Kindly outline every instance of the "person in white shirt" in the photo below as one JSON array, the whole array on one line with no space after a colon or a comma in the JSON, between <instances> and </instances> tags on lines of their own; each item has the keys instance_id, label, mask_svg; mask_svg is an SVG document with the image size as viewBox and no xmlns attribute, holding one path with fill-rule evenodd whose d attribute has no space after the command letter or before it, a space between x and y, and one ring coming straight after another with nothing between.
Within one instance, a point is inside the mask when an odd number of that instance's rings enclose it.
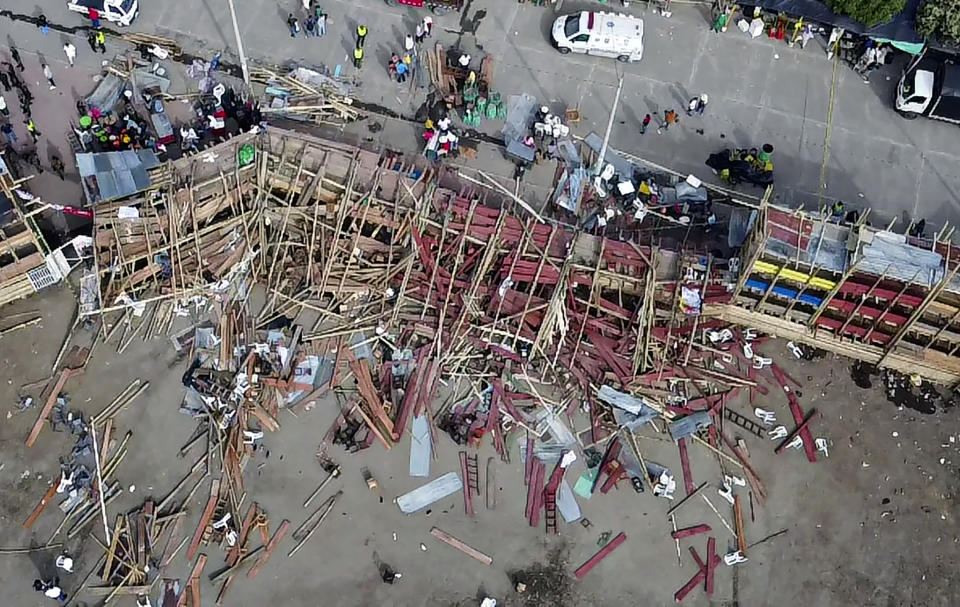
<instances>
[{"instance_id":1,"label":"person in white shirt","mask_svg":"<svg viewBox=\"0 0 960 607\"><path fill-rule=\"evenodd\" d=\"M70 66L73 67L76 57L77 52L76 47L69 42L66 42L63 47L63 49L67 57Z\"/></svg>"},{"instance_id":2,"label":"person in white shirt","mask_svg":"<svg viewBox=\"0 0 960 607\"><path fill-rule=\"evenodd\" d=\"M73 573L73 559L65 553L60 555L56 559L55 564L58 569L62 569L68 573Z\"/></svg>"},{"instance_id":3,"label":"person in white shirt","mask_svg":"<svg viewBox=\"0 0 960 607\"><path fill-rule=\"evenodd\" d=\"M54 580L54 582L44 582L39 579L35 579L33 586L36 591L42 593L48 598L62 602L66 602L67 596L59 586L58 584L58 580Z\"/></svg>"}]
</instances>

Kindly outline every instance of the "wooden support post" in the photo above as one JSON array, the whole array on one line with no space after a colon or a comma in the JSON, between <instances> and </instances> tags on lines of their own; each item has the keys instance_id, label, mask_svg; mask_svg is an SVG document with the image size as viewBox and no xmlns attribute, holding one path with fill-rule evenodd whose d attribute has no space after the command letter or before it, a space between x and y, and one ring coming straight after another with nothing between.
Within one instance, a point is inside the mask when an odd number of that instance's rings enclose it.
<instances>
[{"instance_id":1,"label":"wooden support post","mask_svg":"<svg viewBox=\"0 0 960 607\"><path fill-rule=\"evenodd\" d=\"M862 259L861 257L847 268L831 290L825 296L821 303L816 310L811 316L807 323L808 330L816 330L816 321L826 309L839 290L854 273Z\"/></svg>"}]
</instances>

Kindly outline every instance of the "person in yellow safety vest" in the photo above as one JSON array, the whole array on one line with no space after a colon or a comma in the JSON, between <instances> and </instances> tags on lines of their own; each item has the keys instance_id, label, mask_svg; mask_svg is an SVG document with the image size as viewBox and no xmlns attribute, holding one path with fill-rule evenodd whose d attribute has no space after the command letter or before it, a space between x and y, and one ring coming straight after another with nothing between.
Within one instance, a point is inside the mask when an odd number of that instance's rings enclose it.
<instances>
[{"instance_id":1,"label":"person in yellow safety vest","mask_svg":"<svg viewBox=\"0 0 960 607\"><path fill-rule=\"evenodd\" d=\"M362 66L363 57L364 53L363 48L357 47L354 51L354 64L357 69L360 69Z\"/></svg>"},{"instance_id":2,"label":"person in yellow safety vest","mask_svg":"<svg viewBox=\"0 0 960 607\"><path fill-rule=\"evenodd\" d=\"M105 36L102 30L98 30L96 34L96 43L98 51L102 53L106 53L105 40Z\"/></svg>"},{"instance_id":3,"label":"person in yellow safety vest","mask_svg":"<svg viewBox=\"0 0 960 607\"><path fill-rule=\"evenodd\" d=\"M37 129L35 124L31 117L28 117L28 119L24 121L28 132L31 136L35 144L38 140L38 139L41 134Z\"/></svg>"},{"instance_id":4,"label":"person in yellow safety vest","mask_svg":"<svg viewBox=\"0 0 960 607\"><path fill-rule=\"evenodd\" d=\"M365 38L368 32L366 25L357 25L357 40L356 44L357 48L361 48L364 46Z\"/></svg>"}]
</instances>

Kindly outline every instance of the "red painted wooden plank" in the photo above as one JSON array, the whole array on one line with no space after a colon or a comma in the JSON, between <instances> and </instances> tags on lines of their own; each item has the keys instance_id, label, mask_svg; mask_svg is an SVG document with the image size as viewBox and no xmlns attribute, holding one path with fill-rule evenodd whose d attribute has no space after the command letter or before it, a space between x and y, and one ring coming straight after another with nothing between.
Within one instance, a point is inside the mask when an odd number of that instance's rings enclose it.
<instances>
[{"instance_id":1,"label":"red painted wooden plank","mask_svg":"<svg viewBox=\"0 0 960 607\"><path fill-rule=\"evenodd\" d=\"M714 589L714 572L717 556L715 550L715 537L708 537L707 554L705 589L707 595L712 596Z\"/></svg>"},{"instance_id":2,"label":"red painted wooden plank","mask_svg":"<svg viewBox=\"0 0 960 607\"><path fill-rule=\"evenodd\" d=\"M575 578L581 579L614 550L626 540L625 532L621 532L583 564L575 570Z\"/></svg>"},{"instance_id":3,"label":"red painted wooden plank","mask_svg":"<svg viewBox=\"0 0 960 607\"><path fill-rule=\"evenodd\" d=\"M707 533L712 530L710 526L711 525L703 524L693 526L676 530L671 533L671 537L674 539L682 539L702 533Z\"/></svg>"},{"instance_id":4,"label":"red painted wooden plank","mask_svg":"<svg viewBox=\"0 0 960 607\"><path fill-rule=\"evenodd\" d=\"M543 507L543 494L545 467L541 462L537 461L534 466L534 472L532 482L529 489L533 494L529 519L530 526L537 527L539 522L540 513Z\"/></svg>"},{"instance_id":5,"label":"red painted wooden plank","mask_svg":"<svg viewBox=\"0 0 960 607\"><path fill-rule=\"evenodd\" d=\"M780 445L775 448L775 453L780 454L795 438L798 435L818 416L818 410L811 410L802 424L795 429Z\"/></svg>"},{"instance_id":6,"label":"red painted wooden plank","mask_svg":"<svg viewBox=\"0 0 960 607\"><path fill-rule=\"evenodd\" d=\"M608 467L608 476L600 488L601 494L606 494L610 489L614 488L616 484L626 473L626 472L623 466L618 464L616 467L612 467L613 461Z\"/></svg>"},{"instance_id":7,"label":"red painted wooden plank","mask_svg":"<svg viewBox=\"0 0 960 607\"><path fill-rule=\"evenodd\" d=\"M474 512L472 504L472 490L469 485L468 479L467 454L465 451L460 451L459 455L461 466L461 476L463 480L463 491L465 510L466 515L472 517L474 516Z\"/></svg>"},{"instance_id":8,"label":"red painted wooden plank","mask_svg":"<svg viewBox=\"0 0 960 607\"><path fill-rule=\"evenodd\" d=\"M686 495L689 495L693 493L695 489L695 485L690 468L689 460L685 438L677 439L677 444L679 449L682 471Z\"/></svg>"},{"instance_id":9,"label":"red painted wooden plank","mask_svg":"<svg viewBox=\"0 0 960 607\"><path fill-rule=\"evenodd\" d=\"M795 423L799 426L803 424L805 415L794 393L786 384L787 382L785 374L781 371L777 365L771 365L770 370L779 382L787 397L789 403L789 407ZM808 426L800 429L800 435L803 441L803 446L807 459L812 463L817 461L812 434Z\"/></svg>"}]
</instances>

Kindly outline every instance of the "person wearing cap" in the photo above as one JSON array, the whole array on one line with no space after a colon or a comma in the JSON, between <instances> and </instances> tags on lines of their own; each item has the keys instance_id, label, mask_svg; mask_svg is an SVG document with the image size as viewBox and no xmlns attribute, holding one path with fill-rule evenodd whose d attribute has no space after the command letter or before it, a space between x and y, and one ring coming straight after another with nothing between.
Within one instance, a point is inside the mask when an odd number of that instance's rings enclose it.
<instances>
[{"instance_id":1,"label":"person wearing cap","mask_svg":"<svg viewBox=\"0 0 960 607\"><path fill-rule=\"evenodd\" d=\"M702 116L708 101L708 97L705 93L697 97L691 98L688 104L687 110L687 115L691 116L695 113Z\"/></svg>"},{"instance_id":2,"label":"person wearing cap","mask_svg":"<svg viewBox=\"0 0 960 607\"><path fill-rule=\"evenodd\" d=\"M708 95L705 93L700 95L699 100L699 104L697 110L698 115L702 116L704 112L709 100Z\"/></svg>"}]
</instances>

